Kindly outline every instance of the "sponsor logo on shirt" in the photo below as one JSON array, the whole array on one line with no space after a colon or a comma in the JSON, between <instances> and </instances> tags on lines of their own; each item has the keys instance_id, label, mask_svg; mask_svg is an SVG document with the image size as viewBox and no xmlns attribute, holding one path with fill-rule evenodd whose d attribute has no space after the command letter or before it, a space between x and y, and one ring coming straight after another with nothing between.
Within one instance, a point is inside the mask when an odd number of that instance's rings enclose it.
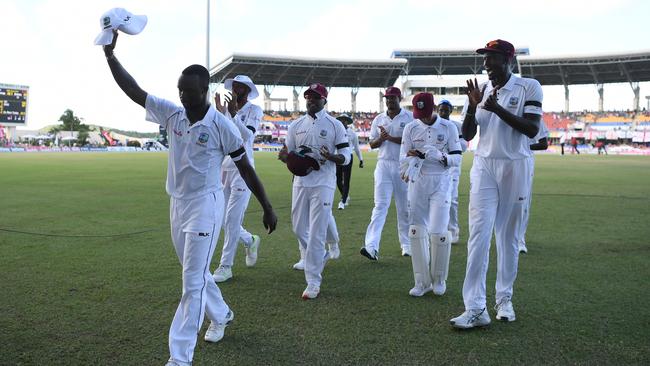
<instances>
[{"instance_id":1,"label":"sponsor logo on shirt","mask_svg":"<svg viewBox=\"0 0 650 366\"><path fill-rule=\"evenodd\" d=\"M180 137L183 135L182 131L181 131L174 129L173 130L174 134Z\"/></svg>"}]
</instances>

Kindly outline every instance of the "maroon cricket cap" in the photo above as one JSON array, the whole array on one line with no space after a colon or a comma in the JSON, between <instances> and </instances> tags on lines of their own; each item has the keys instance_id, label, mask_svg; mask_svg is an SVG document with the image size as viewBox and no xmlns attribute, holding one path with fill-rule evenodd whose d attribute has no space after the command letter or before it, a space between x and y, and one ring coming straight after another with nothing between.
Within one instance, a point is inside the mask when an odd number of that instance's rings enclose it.
<instances>
[{"instance_id":1,"label":"maroon cricket cap","mask_svg":"<svg viewBox=\"0 0 650 366\"><path fill-rule=\"evenodd\" d=\"M384 94L385 98L387 96L396 96L401 98L401 91L399 88L392 86L393 87L389 87L385 90Z\"/></svg>"},{"instance_id":2,"label":"maroon cricket cap","mask_svg":"<svg viewBox=\"0 0 650 366\"><path fill-rule=\"evenodd\" d=\"M308 175L311 171L320 169L319 163L313 158L309 156L302 155L294 151L293 151L288 154L287 159L287 166L291 173L297 176L304 176Z\"/></svg>"},{"instance_id":3,"label":"maroon cricket cap","mask_svg":"<svg viewBox=\"0 0 650 366\"><path fill-rule=\"evenodd\" d=\"M310 85L309 85L308 89L305 91L303 95L305 96L305 98L308 93L314 93L319 95L323 98L327 98L328 93L326 87L323 85L319 83L314 83Z\"/></svg>"},{"instance_id":4,"label":"maroon cricket cap","mask_svg":"<svg viewBox=\"0 0 650 366\"><path fill-rule=\"evenodd\" d=\"M509 42L501 39L499 39L488 42L485 47L477 49L476 52L480 54L484 54L488 52L500 53L504 55L509 59L513 57L515 53L515 49L513 45Z\"/></svg>"},{"instance_id":5,"label":"maroon cricket cap","mask_svg":"<svg viewBox=\"0 0 650 366\"><path fill-rule=\"evenodd\" d=\"M415 95L412 101L413 109L413 118L420 119L426 117L431 117L435 106L434 103L434 98L432 94L422 92Z\"/></svg>"}]
</instances>

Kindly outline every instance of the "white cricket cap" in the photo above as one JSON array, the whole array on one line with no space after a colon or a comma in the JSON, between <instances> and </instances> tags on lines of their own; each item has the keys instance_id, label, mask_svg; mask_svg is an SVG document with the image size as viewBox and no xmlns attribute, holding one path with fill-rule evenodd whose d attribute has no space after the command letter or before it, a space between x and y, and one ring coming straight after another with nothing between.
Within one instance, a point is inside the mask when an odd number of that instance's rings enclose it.
<instances>
[{"instance_id":1,"label":"white cricket cap","mask_svg":"<svg viewBox=\"0 0 650 366\"><path fill-rule=\"evenodd\" d=\"M255 85L252 80L248 76L244 75L238 75L231 79L226 79L224 82L224 86L226 90L232 90L232 85L233 81L235 81L246 85L250 88L250 92L247 99L251 100L254 99L260 95Z\"/></svg>"},{"instance_id":2,"label":"white cricket cap","mask_svg":"<svg viewBox=\"0 0 650 366\"><path fill-rule=\"evenodd\" d=\"M109 45L113 40L113 30L118 30L133 35L138 34L143 30L147 23L147 16L143 15L135 15L122 8L113 8L103 14L100 19L100 26L102 31L95 39L95 45Z\"/></svg>"}]
</instances>

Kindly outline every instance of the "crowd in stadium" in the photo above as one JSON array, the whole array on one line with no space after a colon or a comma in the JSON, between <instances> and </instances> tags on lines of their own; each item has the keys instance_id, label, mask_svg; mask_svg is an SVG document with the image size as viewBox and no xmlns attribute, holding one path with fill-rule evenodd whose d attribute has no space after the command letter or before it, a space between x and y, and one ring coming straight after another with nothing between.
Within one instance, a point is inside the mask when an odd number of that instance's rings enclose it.
<instances>
[{"instance_id":1,"label":"crowd in stadium","mask_svg":"<svg viewBox=\"0 0 650 366\"><path fill-rule=\"evenodd\" d=\"M604 141L610 145L627 145L642 149L650 147L650 111L644 109L638 112L627 110L597 112L593 111L561 112L544 112L543 120L550 132L549 144L558 146L561 135L566 134L566 138L576 137L583 148L594 148L599 141ZM263 118L263 123L258 140L273 144L282 139L291 121L299 117L302 113L290 111L265 111ZM345 111L343 112L332 112L334 116L344 113L353 116L355 129L358 133L360 142L366 143L372 120L377 116L378 112L357 112ZM18 139L11 144L4 136L0 136L0 147L21 147L25 148L40 147L50 147L54 140L24 139ZM451 117L460 120L461 114L457 113ZM60 142L66 146L70 145L70 141Z\"/></svg>"}]
</instances>

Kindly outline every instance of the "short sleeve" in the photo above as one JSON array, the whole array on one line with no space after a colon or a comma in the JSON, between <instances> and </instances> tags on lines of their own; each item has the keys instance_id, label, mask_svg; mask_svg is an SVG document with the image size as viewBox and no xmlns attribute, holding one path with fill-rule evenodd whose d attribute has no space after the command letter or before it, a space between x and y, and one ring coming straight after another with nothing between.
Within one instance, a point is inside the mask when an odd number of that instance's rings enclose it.
<instances>
[{"instance_id":1,"label":"short sleeve","mask_svg":"<svg viewBox=\"0 0 650 366\"><path fill-rule=\"evenodd\" d=\"M240 159L244 155L245 151L243 147L243 142L239 132L233 124L226 120L224 116L220 114L217 114L217 125L219 129L219 136L224 155L230 155L233 160L236 161Z\"/></svg>"},{"instance_id":2,"label":"short sleeve","mask_svg":"<svg viewBox=\"0 0 650 366\"><path fill-rule=\"evenodd\" d=\"M176 113L180 112L182 108L176 105L172 102L161 98L156 97L148 93L145 104L146 115L145 118L148 121L153 122L159 124L166 129L168 129L168 125L169 117Z\"/></svg>"},{"instance_id":3,"label":"short sleeve","mask_svg":"<svg viewBox=\"0 0 650 366\"><path fill-rule=\"evenodd\" d=\"M335 143L336 147L346 145L344 146L349 146L349 140L348 138L346 129L344 128L342 124L337 121L334 123L335 129Z\"/></svg>"},{"instance_id":4,"label":"short sleeve","mask_svg":"<svg viewBox=\"0 0 650 366\"><path fill-rule=\"evenodd\" d=\"M246 126L252 128L255 132L256 134L259 129L263 115L263 112L261 108L257 107L253 107L250 112L248 118L246 122Z\"/></svg>"},{"instance_id":5,"label":"short sleeve","mask_svg":"<svg viewBox=\"0 0 650 366\"><path fill-rule=\"evenodd\" d=\"M454 122L450 122L447 126L448 141L448 145L447 146L448 152L457 151L462 151L463 150L459 140L459 136L457 127Z\"/></svg>"},{"instance_id":6,"label":"short sleeve","mask_svg":"<svg viewBox=\"0 0 650 366\"><path fill-rule=\"evenodd\" d=\"M379 136L379 130L377 125L378 125L379 118L381 114L375 117L372 122L370 132L370 140L374 140L378 138Z\"/></svg>"},{"instance_id":7,"label":"short sleeve","mask_svg":"<svg viewBox=\"0 0 650 366\"><path fill-rule=\"evenodd\" d=\"M542 88L540 84L537 80L533 79L529 79L530 83L526 89L524 107L524 113L532 114L543 115L542 105L543 99L543 93Z\"/></svg>"}]
</instances>

